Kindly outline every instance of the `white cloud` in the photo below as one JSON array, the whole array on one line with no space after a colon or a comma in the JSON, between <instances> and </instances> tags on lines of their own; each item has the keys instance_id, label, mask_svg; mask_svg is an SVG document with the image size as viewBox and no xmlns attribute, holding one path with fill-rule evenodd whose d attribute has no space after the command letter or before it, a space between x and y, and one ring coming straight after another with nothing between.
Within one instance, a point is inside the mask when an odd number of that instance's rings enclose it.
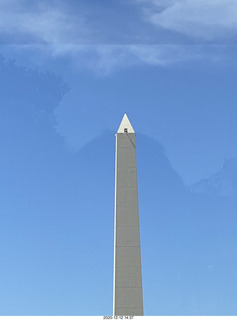
<instances>
[{"instance_id":1,"label":"white cloud","mask_svg":"<svg viewBox=\"0 0 237 320\"><path fill-rule=\"evenodd\" d=\"M43 61L51 58L58 59L65 57L69 57L73 62L74 66L80 69L88 69L98 75L103 75L102 76L110 74L117 70L134 66L138 66L144 64L148 64L156 66L164 66L168 64L173 60L171 52L180 51L180 49L174 47L174 49L166 47L154 45L81 45L73 44L55 44L41 45L17 45L5 46L1 48L1 51L4 55L14 59L16 57L21 60L22 55L24 60L28 55L27 63L35 65L41 65Z\"/></svg>"},{"instance_id":2,"label":"white cloud","mask_svg":"<svg viewBox=\"0 0 237 320\"><path fill-rule=\"evenodd\" d=\"M89 27L86 23L84 16L76 16L64 10L65 8L60 5L60 2L55 2L53 6L43 1L37 4L32 8L27 6L28 1L20 0L1 0L0 9L0 34L3 34L7 36L13 36L20 38L26 36L31 36L33 41L52 44L55 43L62 43L74 41L82 42L88 39L89 31L90 33Z\"/></svg>"},{"instance_id":3,"label":"white cloud","mask_svg":"<svg viewBox=\"0 0 237 320\"><path fill-rule=\"evenodd\" d=\"M82 8L75 13L63 0L57 0L50 2L45 0L35 1L33 7L31 1L27 0L1 0L0 5L0 34L7 36L9 35L17 37L18 40L25 36L30 36L33 42L41 42L51 44L58 44L67 43L76 44L101 43L101 38L107 42L107 38L111 37L107 23L111 23L111 21L101 21L99 16L88 14L90 7ZM204 40L218 40L222 41L223 37L230 36L237 33L237 0L130 0L139 8L144 11L144 19L154 26L158 26L168 30L176 31L192 37ZM103 35L93 26L95 17L99 25L103 25ZM155 39L151 39L153 43L159 40L159 36ZM119 25L115 32L120 33ZM144 21L140 21L140 26L143 26ZM135 36L139 39L139 34ZM134 35L130 35L132 40ZM156 30L158 35L159 29Z\"/></svg>"},{"instance_id":4,"label":"white cloud","mask_svg":"<svg viewBox=\"0 0 237 320\"><path fill-rule=\"evenodd\" d=\"M25 35L30 35L33 43L25 45L11 45L1 50L13 58L14 51L19 55L20 50L24 54L30 53L30 59L41 60L47 58L70 57L74 64L81 68L87 68L100 75L106 75L118 69L145 64L156 66L167 66L178 63L203 60L211 62L215 61L219 62L229 57L226 53L229 49L225 47L201 45L196 46L176 44L172 45L157 44L153 45L146 44L108 45L99 44L95 45L88 45L88 43L98 43L97 35L90 22L82 12L75 14L66 7L62 6L62 1L56 0L50 4L44 1L34 2L34 6L28 6L31 2L27 0L0 0L0 34L7 36L12 35L20 38ZM212 34L216 35L218 28L214 27L218 24L223 29L233 29L237 24L236 10L237 6L232 0L215 0L215 6L213 0L134 0L138 6L147 7L147 19L153 24L192 35L209 38Z\"/></svg>"},{"instance_id":5,"label":"white cloud","mask_svg":"<svg viewBox=\"0 0 237 320\"><path fill-rule=\"evenodd\" d=\"M27 61L32 59L33 65L40 65L43 61L51 58L56 59L63 57L69 57L75 66L79 69L85 68L100 76L106 76L118 70L135 66L149 65L151 66L168 67L176 64L202 62L213 64L225 64L227 61L233 65L236 49L234 46L213 45L212 46L202 45L83 45L52 44L48 45L6 46L2 52L9 57L14 58L13 54L19 58L21 54L25 57L29 57Z\"/></svg>"},{"instance_id":6,"label":"white cloud","mask_svg":"<svg viewBox=\"0 0 237 320\"><path fill-rule=\"evenodd\" d=\"M223 37L227 37L237 33L237 0L186 0L162 1L164 8L160 12L160 2L155 0L144 0L151 5L149 9L145 8L146 20L154 25L174 31L180 32L191 37L199 38L203 40L223 40Z\"/></svg>"}]
</instances>

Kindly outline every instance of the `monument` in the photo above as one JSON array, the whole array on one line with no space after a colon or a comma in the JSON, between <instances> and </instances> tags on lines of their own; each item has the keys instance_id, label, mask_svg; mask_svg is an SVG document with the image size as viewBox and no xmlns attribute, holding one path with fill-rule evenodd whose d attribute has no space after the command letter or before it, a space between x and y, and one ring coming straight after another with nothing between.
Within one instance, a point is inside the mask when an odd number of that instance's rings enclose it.
<instances>
[{"instance_id":1,"label":"monument","mask_svg":"<svg viewBox=\"0 0 237 320\"><path fill-rule=\"evenodd\" d=\"M142 281L141 264L140 239L138 201L137 182L136 147L135 132L126 114L125 113L116 135L116 154L115 177L115 209L114 232L114 282L113 315L143 315L143 304Z\"/></svg>"}]
</instances>

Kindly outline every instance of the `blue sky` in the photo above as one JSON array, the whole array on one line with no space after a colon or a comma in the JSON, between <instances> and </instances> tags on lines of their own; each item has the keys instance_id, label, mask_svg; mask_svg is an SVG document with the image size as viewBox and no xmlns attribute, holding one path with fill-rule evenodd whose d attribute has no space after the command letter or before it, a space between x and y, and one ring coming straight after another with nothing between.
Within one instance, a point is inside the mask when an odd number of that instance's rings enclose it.
<instances>
[{"instance_id":1,"label":"blue sky","mask_svg":"<svg viewBox=\"0 0 237 320\"><path fill-rule=\"evenodd\" d=\"M56 0L52 1L2 0L0 4L0 66L1 158L0 203L1 235L0 247L2 259L0 266L1 271L0 308L2 314L58 314L93 315L112 314L114 163L114 135L126 111L137 134L138 169L143 269L144 300L145 314L236 314L236 276L233 266L236 262L236 237L233 227L236 223L236 160L237 156L236 59L237 5L234 0L183 0L161 0L94 1Z\"/></svg>"}]
</instances>

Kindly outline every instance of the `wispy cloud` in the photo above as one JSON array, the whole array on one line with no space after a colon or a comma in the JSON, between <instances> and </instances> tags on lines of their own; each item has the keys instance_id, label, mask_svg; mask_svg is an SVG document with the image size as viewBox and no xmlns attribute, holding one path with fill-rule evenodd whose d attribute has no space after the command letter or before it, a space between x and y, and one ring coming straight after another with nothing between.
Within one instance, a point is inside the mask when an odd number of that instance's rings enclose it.
<instances>
[{"instance_id":1,"label":"wispy cloud","mask_svg":"<svg viewBox=\"0 0 237 320\"><path fill-rule=\"evenodd\" d=\"M220 61L229 57L229 46L221 46L221 42L215 46L207 46L205 41L198 45L184 44L178 41L168 44L154 39L150 41L142 41L138 44L131 42L113 44L108 41L111 34L105 32L110 26L108 21L99 21L103 26L104 33L100 34L96 29L92 17L93 15L95 21L96 14L88 15L88 6L86 11L82 9L73 11L64 1L58 0L51 2L42 0L33 2L28 0L0 0L0 37L5 45L5 52L7 52L6 45L10 46L11 51L33 52L40 59L47 57L54 58L68 56L80 68L88 68L99 74L108 74L119 68L125 68L136 65L147 64L157 66L165 66L185 62L202 60L209 61ZM128 2L143 12L145 21L139 21L140 29L148 23L155 29L167 29L185 34L191 37L205 39L215 39L220 35L232 34L237 31L237 2L233 0L189 0L132 0ZM134 38L139 39L140 35L136 34Z\"/></svg>"},{"instance_id":2,"label":"wispy cloud","mask_svg":"<svg viewBox=\"0 0 237 320\"><path fill-rule=\"evenodd\" d=\"M221 45L134 45L89 45L52 44L48 45L43 45L7 46L4 51L7 55L12 52L33 58L33 63L40 64L42 60L50 58L59 59L67 56L72 61L74 66L80 69L88 69L97 75L107 76L115 71L136 66L148 65L152 66L167 67L178 64L199 62L213 64L221 64L225 65L228 61L229 64L236 65L235 57L237 52L237 46Z\"/></svg>"},{"instance_id":3,"label":"wispy cloud","mask_svg":"<svg viewBox=\"0 0 237 320\"><path fill-rule=\"evenodd\" d=\"M237 34L237 4L236 0L181 0L165 0L161 1L153 0L135 0L142 3L145 20L155 25L170 30L182 33L190 37L198 38L204 40L224 41L222 40L227 37L227 38Z\"/></svg>"},{"instance_id":4,"label":"wispy cloud","mask_svg":"<svg viewBox=\"0 0 237 320\"><path fill-rule=\"evenodd\" d=\"M30 42L52 44L65 43L69 43L77 41L83 43L91 33L89 26L87 24L83 15L74 15L63 7L59 1L54 2L54 5L48 3L44 1L40 2L36 1L34 6L30 6L28 0L2 0L0 7L0 35L11 36L9 41L12 43L14 41L12 37L13 35L18 40L18 44L20 41L24 42L24 36L30 36Z\"/></svg>"}]
</instances>

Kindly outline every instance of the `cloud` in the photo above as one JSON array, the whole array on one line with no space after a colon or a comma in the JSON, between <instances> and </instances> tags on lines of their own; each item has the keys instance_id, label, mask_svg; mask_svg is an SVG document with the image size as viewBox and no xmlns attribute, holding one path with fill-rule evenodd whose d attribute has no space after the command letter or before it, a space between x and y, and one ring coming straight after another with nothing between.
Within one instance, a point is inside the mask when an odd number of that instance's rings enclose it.
<instances>
[{"instance_id":1,"label":"cloud","mask_svg":"<svg viewBox=\"0 0 237 320\"><path fill-rule=\"evenodd\" d=\"M192 61L200 61L219 62L230 58L230 46L208 46L204 43L199 45L185 45L178 40L173 43L165 44L158 41L140 41L140 44L132 43L122 44L124 43L113 44L108 41L110 34L105 31L109 28L108 21L101 21L98 23L103 25L104 34L99 34L95 29L96 12L88 16L90 7L74 9L62 0L55 0L51 2L42 0L33 2L29 0L0 0L0 38L4 39L4 45L1 51L12 58L14 53L28 55L37 62L37 59L42 61L43 59L69 57L77 67L89 69L100 75L107 75L118 69L141 65L165 66ZM234 32L237 25L237 3L231 0L215 0L215 6L212 0L130 0L130 3L143 10L146 19L153 28L157 26L174 31L178 31L190 36L205 39L214 38L228 29ZM146 23L141 20L139 24L141 30Z\"/></svg>"},{"instance_id":2,"label":"cloud","mask_svg":"<svg viewBox=\"0 0 237 320\"><path fill-rule=\"evenodd\" d=\"M99 6L99 10L95 9L92 5L81 5L76 2L71 6L66 2L61 0L48 1L44 0L35 0L33 6L31 0L1 0L0 7L0 36L5 37L4 43L26 43L30 44L35 43L44 43L52 45L66 44L70 45L103 44L159 44L170 38L161 33L161 29L176 32L196 39L221 41L237 33L237 0L231 0L131 0L125 5L120 3L119 17L121 18L123 23L114 22L116 10L108 11L107 7L103 3ZM136 10L130 11L128 15L126 9L131 8L131 2L133 7L143 12L143 21L140 15L135 15ZM168 42L172 41L181 44L184 39L176 38L172 37ZM136 27L128 29L132 20ZM153 29L148 28L147 21ZM107 17L111 14L110 18Z\"/></svg>"},{"instance_id":3,"label":"cloud","mask_svg":"<svg viewBox=\"0 0 237 320\"><path fill-rule=\"evenodd\" d=\"M20 41L24 42L25 36L30 36L29 42L34 43L44 43L48 44L67 43L78 41L83 42L87 39L90 31L85 19L82 15L74 15L63 7L59 1L54 2L54 5L48 3L44 1L38 2L36 1L33 7L29 5L29 1L23 0L2 0L0 7L0 34L3 35L10 36L9 42L12 43L13 36Z\"/></svg>"},{"instance_id":4,"label":"cloud","mask_svg":"<svg viewBox=\"0 0 237 320\"><path fill-rule=\"evenodd\" d=\"M181 0L183 1L178 0L162 1L162 2L154 0L142 0L142 2L150 5L147 7L143 7L145 18L146 20L154 25L170 30L182 33L190 37L198 38L204 40L218 40L223 41L223 38L230 37L237 34L237 4L236 0Z\"/></svg>"},{"instance_id":5,"label":"cloud","mask_svg":"<svg viewBox=\"0 0 237 320\"><path fill-rule=\"evenodd\" d=\"M21 57L29 57L28 62L34 65L41 65L43 60L54 59L69 58L78 69L88 69L99 76L105 76L121 69L147 64L157 66L165 66L178 58L178 52L182 51L182 48L174 47L151 45L88 45L66 44L58 44L57 43L44 45L39 44L27 45L8 45L1 48L1 53L6 56L12 59L16 57L21 60ZM175 59L172 57L172 53L176 52Z\"/></svg>"},{"instance_id":6,"label":"cloud","mask_svg":"<svg viewBox=\"0 0 237 320\"><path fill-rule=\"evenodd\" d=\"M192 64L198 62L208 64L227 64L236 65L235 57L237 53L237 47L225 45L162 45L87 45L65 44L55 44L44 45L23 45L6 46L4 52L6 56L11 57L23 55L25 59L27 56L33 61L33 65L41 65L43 60L54 59L69 58L77 69L86 69L91 71L98 76L106 76L118 71L136 66L151 65L149 66L169 67L177 64L190 63Z\"/></svg>"}]
</instances>

